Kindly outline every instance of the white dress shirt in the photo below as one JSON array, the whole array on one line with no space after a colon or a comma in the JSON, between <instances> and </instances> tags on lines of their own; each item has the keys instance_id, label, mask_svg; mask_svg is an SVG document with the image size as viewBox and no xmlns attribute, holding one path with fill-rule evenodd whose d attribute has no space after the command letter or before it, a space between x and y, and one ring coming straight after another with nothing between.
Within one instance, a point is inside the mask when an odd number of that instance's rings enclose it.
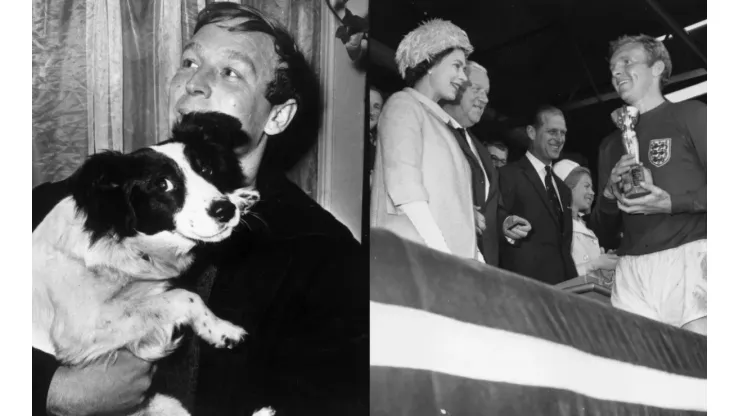
<instances>
[{"instance_id":1,"label":"white dress shirt","mask_svg":"<svg viewBox=\"0 0 740 416\"><path fill-rule=\"evenodd\" d=\"M545 164L534 156L530 151L526 151L526 156L534 167L540 178L543 185L547 189L545 181L546 175L547 173ZM554 171L552 174L553 178L552 181L552 185L555 190L562 209L563 209L563 204L559 192L557 185L554 179ZM550 163L550 167L552 168L552 163Z\"/></svg>"}]
</instances>

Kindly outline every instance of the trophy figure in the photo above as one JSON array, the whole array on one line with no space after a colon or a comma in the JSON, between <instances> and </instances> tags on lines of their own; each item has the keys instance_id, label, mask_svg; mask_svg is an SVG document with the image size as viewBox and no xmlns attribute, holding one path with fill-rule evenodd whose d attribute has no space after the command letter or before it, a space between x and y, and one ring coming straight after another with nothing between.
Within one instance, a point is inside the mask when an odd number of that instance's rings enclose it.
<instances>
[{"instance_id":1,"label":"trophy figure","mask_svg":"<svg viewBox=\"0 0 740 416\"><path fill-rule=\"evenodd\" d=\"M625 151L634 157L637 162L639 162L639 143L636 133L634 129L639 117L639 112L637 108L630 106L623 106L612 113L613 120L622 133L622 141ZM624 196L629 199L634 199L649 194L649 191L640 186L640 183L646 181L645 167L639 165L634 165L630 171L628 177L623 178L622 184Z\"/></svg>"}]
</instances>

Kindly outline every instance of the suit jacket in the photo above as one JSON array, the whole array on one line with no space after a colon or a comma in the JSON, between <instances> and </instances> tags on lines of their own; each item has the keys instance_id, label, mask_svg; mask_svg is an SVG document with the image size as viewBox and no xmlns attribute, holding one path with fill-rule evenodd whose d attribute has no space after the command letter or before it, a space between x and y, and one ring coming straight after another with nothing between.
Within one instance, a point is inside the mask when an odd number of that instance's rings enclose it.
<instances>
[{"instance_id":1,"label":"suit jacket","mask_svg":"<svg viewBox=\"0 0 740 416\"><path fill-rule=\"evenodd\" d=\"M501 199L501 194L499 188L499 172L493 164L486 147L468 129L468 133L481 161L490 184L485 206L481 207L481 211L484 215L486 223L486 230L478 237L479 246L487 264L498 267L499 261L499 227L497 227L498 222L498 209Z\"/></svg>"},{"instance_id":2,"label":"suit jacket","mask_svg":"<svg viewBox=\"0 0 740 416\"><path fill-rule=\"evenodd\" d=\"M562 203L563 215L561 228L555 211L550 204L545 187L531 162L526 156L515 162L511 163L500 169L500 188L502 196L502 203L499 210L499 229L503 227L503 222L508 215L516 215L528 220L533 227L528 236L512 244L505 240L501 240L500 267L549 284L556 284L577 276L577 272L571 253L573 229L571 214L571 191L557 176L553 175Z\"/></svg>"},{"instance_id":3,"label":"suit jacket","mask_svg":"<svg viewBox=\"0 0 740 416\"><path fill-rule=\"evenodd\" d=\"M387 229L402 237L424 244L423 239L409 219L398 207L411 202L425 201L451 252L458 256L470 259L475 257L477 243L470 167L452 131L446 123L449 116L440 108L421 101L420 94L411 88L407 88L392 95L384 106L379 119L378 128L377 154L372 183L370 210L370 226Z\"/></svg>"}]
</instances>

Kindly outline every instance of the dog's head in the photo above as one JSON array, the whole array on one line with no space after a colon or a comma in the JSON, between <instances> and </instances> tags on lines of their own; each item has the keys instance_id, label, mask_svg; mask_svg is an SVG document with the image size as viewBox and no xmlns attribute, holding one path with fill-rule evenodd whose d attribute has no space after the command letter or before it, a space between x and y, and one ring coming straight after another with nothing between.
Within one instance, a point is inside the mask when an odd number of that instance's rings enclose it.
<instances>
[{"instance_id":1,"label":"dog's head","mask_svg":"<svg viewBox=\"0 0 740 416\"><path fill-rule=\"evenodd\" d=\"M239 222L242 212L251 207L258 199L258 192L244 186L245 179L239 162L229 145L232 140L240 140L241 124L235 118L222 114L207 113L187 115L174 127L172 140L127 154L116 152L105 152L91 156L76 173L73 182L73 195L79 211L86 213L85 227L91 234L92 243L105 236L121 239L141 234L152 235L164 232L175 233L194 241L217 242L227 238Z\"/></svg>"}]
</instances>

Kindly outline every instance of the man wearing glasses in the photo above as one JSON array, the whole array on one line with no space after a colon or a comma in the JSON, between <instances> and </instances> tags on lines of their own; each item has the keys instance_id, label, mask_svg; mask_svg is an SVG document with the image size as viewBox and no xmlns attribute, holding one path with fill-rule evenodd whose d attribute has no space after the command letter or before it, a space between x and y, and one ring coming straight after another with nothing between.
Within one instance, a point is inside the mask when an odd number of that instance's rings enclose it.
<instances>
[{"instance_id":1,"label":"man wearing glasses","mask_svg":"<svg viewBox=\"0 0 740 416\"><path fill-rule=\"evenodd\" d=\"M500 196L498 188L498 173L490 158L486 147L468 129L479 122L487 105L490 86L486 68L469 60L465 71L469 81L461 87L455 100L450 102L440 102L441 106L453 119L451 126L462 151L470 165L472 177L474 201L476 208L476 228L478 235L478 248L487 264L498 266L498 233L495 228L497 221L497 207Z\"/></svg>"},{"instance_id":2,"label":"man wearing glasses","mask_svg":"<svg viewBox=\"0 0 740 416\"><path fill-rule=\"evenodd\" d=\"M493 165L497 168L501 168L507 164L508 156L508 148L503 142L497 141L489 143L486 146L490 154Z\"/></svg>"},{"instance_id":3,"label":"man wearing glasses","mask_svg":"<svg viewBox=\"0 0 740 416\"><path fill-rule=\"evenodd\" d=\"M707 311L706 307L707 163L707 146L706 139L707 117L706 104L699 101L668 102L663 95L662 88L670 77L672 66L670 55L662 42L648 36L623 36L611 44L610 68L613 86L623 101L640 112L635 130L639 144L639 160L624 153L620 132L615 131L601 143L599 161L599 195L591 219L591 226L601 241L608 243L622 230L624 234L617 252L621 256L617 265L612 303L616 307L676 326L706 334ZM623 175L636 164L646 167L644 187L649 195L629 199L624 194Z\"/></svg>"}]
</instances>

